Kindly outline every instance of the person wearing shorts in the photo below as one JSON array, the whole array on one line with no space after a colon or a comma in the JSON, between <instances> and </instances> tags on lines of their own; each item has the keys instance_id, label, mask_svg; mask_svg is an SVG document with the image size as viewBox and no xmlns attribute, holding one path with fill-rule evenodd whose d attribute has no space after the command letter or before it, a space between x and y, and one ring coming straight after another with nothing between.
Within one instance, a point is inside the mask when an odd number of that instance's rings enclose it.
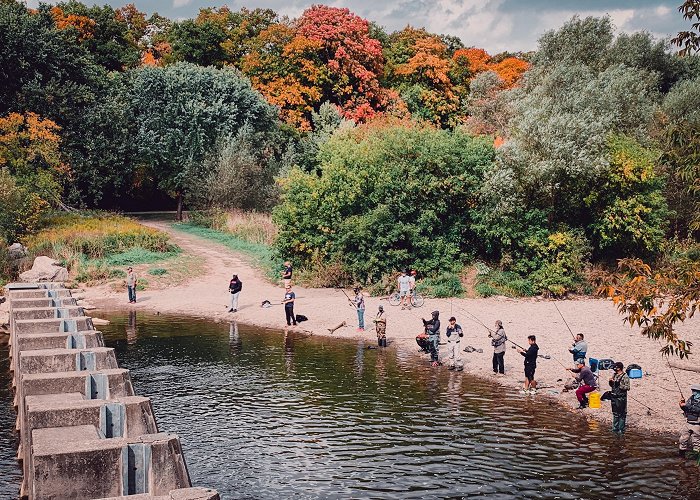
<instances>
[{"instance_id":1,"label":"person wearing shorts","mask_svg":"<svg viewBox=\"0 0 700 500\"><path fill-rule=\"evenodd\" d=\"M411 280L408 275L407 270L403 270L398 280L398 284L399 292L400 297L401 309L406 309L407 306L410 310L410 284Z\"/></svg>"},{"instance_id":2,"label":"person wearing shorts","mask_svg":"<svg viewBox=\"0 0 700 500\"><path fill-rule=\"evenodd\" d=\"M524 393L528 392L534 394L536 391L537 384L535 380L536 361L537 361L539 347L536 343L536 337L533 335L528 336L529 347L527 351L519 347L518 350L524 357L524 369L525 379L522 391L520 392Z\"/></svg>"}]
</instances>

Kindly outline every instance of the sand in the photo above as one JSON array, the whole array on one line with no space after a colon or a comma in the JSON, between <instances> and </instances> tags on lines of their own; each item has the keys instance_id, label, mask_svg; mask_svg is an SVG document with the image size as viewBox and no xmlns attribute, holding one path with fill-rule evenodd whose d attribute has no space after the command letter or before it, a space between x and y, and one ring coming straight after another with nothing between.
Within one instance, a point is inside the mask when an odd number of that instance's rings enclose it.
<instances>
[{"instance_id":1,"label":"sand","mask_svg":"<svg viewBox=\"0 0 700 500\"><path fill-rule=\"evenodd\" d=\"M366 339L368 344L377 342L371 321L381 303L387 312L387 337L391 346L416 353L415 335L422 331L421 317L429 318L432 310L439 310L444 327L453 314L466 332L460 345L484 349L482 353L463 353L464 372L491 380L511 390L514 398L552 398L557 400L565 411L572 411L591 421L611 422L610 403L603 402L600 409L576 410L578 403L573 392L562 392L563 383L570 375L561 365L574 367L569 349L573 338L552 301L541 299L427 299L423 307L411 310L390 306L387 300L375 297L366 297L366 332L358 332L356 312L342 292L334 289L309 289L294 286L297 297L295 312L307 316L310 320L290 329L346 339ZM236 321L259 326L286 329L283 306L259 307L264 299L279 303L284 293L281 284L272 284L242 256L219 244L175 230L168 223L148 221L147 225L166 231L183 250L203 260L205 273L177 286L162 290L148 290L137 293L137 304L128 304L126 292L116 293L107 285L87 288L80 294L97 307L110 310L139 310L200 317L218 321ZM684 418L678 406L680 394L666 360L659 352L661 344L642 336L639 329L625 325L611 302L603 299L577 298L556 303L574 333L583 333L589 345L588 357L640 364L644 371L644 378L633 381L628 401L628 426L676 434ZM468 318L466 310L491 328L497 319L502 320L509 339L523 346L527 346L527 335L536 335L541 354L548 354L552 359L539 359L536 376L541 388L537 396L521 395L517 392L523 381L523 357L509 347L505 357L506 375L494 375L491 366L492 351L486 329ZM228 313L229 300L228 283L233 273L244 282L237 313ZM679 334L700 349L700 321L696 318L678 327ZM689 395L689 385L700 382L700 373L676 368L674 372L685 396ZM698 369L700 362L673 360L675 366ZM601 388L606 391L612 371L600 371ZM331 335L328 330L344 321L348 324ZM421 355L417 362L429 363L427 355ZM446 346L441 346L441 358L446 355ZM644 407L632 398L651 408L651 413ZM445 365L434 369L447 369Z\"/></svg>"}]
</instances>

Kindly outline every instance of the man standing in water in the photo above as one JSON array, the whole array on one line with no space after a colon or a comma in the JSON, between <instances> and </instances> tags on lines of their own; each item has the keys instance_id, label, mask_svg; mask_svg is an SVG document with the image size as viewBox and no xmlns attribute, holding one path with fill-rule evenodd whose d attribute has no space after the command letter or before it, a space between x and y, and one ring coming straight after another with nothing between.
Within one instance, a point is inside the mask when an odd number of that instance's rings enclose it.
<instances>
[{"instance_id":1,"label":"man standing in water","mask_svg":"<svg viewBox=\"0 0 700 500\"><path fill-rule=\"evenodd\" d=\"M687 401L681 398L679 405L684 414L686 421L679 437L679 454L684 457L687 451L695 451L700 453L700 384L691 385L692 396Z\"/></svg>"},{"instance_id":2,"label":"man standing in water","mask_svg":"<svg viewBox=\"0 0 700 500\"><path fill-rule=\"evenodd\" d=\"M448 354L449 364L448 369L452 370L463 371L463 364L460 346L459 346L461 337L464 335L461 326L456 323L456 317L450 317L448 326L446 330L446 335L448 339Z\"/></svg>"},{"instance_id":3,"label":"man standing in water","mask_svg":"<svg viewBox=\"0 0 700 500\"><path fill-rule=\"evenodd\" d=\"M231 294L231 300L230 307L228 312L237 312L238 302L239 296L242 289L242 281L239 280L237 275L235 273L230 281L229 287L229 291Z\"/></svg>"},{"instance_id":4,"label":"man standing in water","mask_svg":"<svg viewBox=\"0 0 700 500\"><path fill-rule=\"evenodd\" d=\"M524 369L525 379L523 388L521 391L522 394L529 393L535 395L537 384L534 378L539 347L536 343L536 337L531 334L528 338L529 347L527 351L519 347L518 350L524 357Z\"/></svg>"},{"instance_id":5,"label":"man standing in water","mask_svg":"<svg viewBox=\"0 0 700 500\"><path fill-rule=\"evenodd\" d=\"M383 306L379 305L377 314L373 321L374 321L378 342L378 347L387 347L386 336L386 315Z\"/></svg>"},{"instance_id":6,"label":"man standing in water","mask_svg":"<svg viewBox=\"0 0 700 500\"><path fill-rule=\"evenodd\" d=\"M137 278L131 266L127 270L127 276L126 281L129 299L129 303L136 303L136 290Z\"/></svg>"},{"instance_id":7,"label":"man standing in water","mask_svg":"<svg viewBox=\"0 0 700 500\"><path fill-rule=\"evenodd\" d=\"M431 320L426 321L425 319L422 320L427 332L429 336L428 340L431 358L431 366L435 367L439 365L439 350L440 328L439 311L433 311Z\"/></svg>"},{"instance_id":8,"label":"man standing in water","mask_svg":"<svg viewBox=\"0 0 700 500\"><path fill-rule=\"evenodd\" d=\"M291 284L285 287L286 292L285 293L283 302L285 311L286 321L287 325L291 327L292 323L295 327L297 324L296 319L294 314L294 310L295 294L292 290Z\"/></svg>"},{"instance_id":9,"label":"man standing in water","mask_svg":"<svg viewBox=\"0 0 700 500\"><path fill-rule=\"evenodd\" d=\"M502 324L502 320L497 320L495 324L496 331L488 334L491 339L491 345L493 346L494 350L492 361L493 371L494 373L504 375L504 357L506 349L506 345L507 337Z\"/></svg>"},{"instance_id":10,"label":"man standing in water","mask_svg":"<svg viewBox=\"0 0 700 500\"><path fill-rule=\"evenodd\" d=\"M627 409L627 394L630 389L630 379L624 370L624 366L620 361L613 364L614 375L609 380L609 384L611 388L610 396L613 418L612 429L614 433L623 434L625 430Z\"/></svg>"}]
</instances>

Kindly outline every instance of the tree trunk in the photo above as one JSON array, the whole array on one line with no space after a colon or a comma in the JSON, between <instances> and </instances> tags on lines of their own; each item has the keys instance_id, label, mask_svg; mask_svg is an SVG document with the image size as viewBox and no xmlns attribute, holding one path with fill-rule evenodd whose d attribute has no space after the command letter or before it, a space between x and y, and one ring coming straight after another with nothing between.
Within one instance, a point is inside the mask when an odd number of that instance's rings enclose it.
<instances>
[{"instance_id":1,"label":"tree trunk","mask_svg":"<svg viewBox=\"0 0 700 500\"><path fill-rule=\"evenodd\" d=\"M183 218L182 216L183 202L183 195L180 191L177 195L177 214L176 218L178 222L182 222Z\"/></svg>"}]
</instances>

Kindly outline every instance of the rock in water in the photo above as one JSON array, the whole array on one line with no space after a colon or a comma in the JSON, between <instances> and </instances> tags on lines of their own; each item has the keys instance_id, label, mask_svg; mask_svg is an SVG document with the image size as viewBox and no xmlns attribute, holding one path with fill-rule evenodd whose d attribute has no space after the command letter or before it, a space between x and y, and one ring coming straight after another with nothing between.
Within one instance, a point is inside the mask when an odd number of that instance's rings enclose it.
<instances>
[{"instance_id":1,"label":"rock in water","mask_svg":"<svg viewBox=\"0 0 700 500\"><path fill-rule=\"evenodd\" d=\"M35 259L31 270L21 273L19 277L20 281L27 282L62 282L68 280L68 272L66 268L60 266L58 262L46 256L38 256Z\"/></svg>"}]
</instances>

